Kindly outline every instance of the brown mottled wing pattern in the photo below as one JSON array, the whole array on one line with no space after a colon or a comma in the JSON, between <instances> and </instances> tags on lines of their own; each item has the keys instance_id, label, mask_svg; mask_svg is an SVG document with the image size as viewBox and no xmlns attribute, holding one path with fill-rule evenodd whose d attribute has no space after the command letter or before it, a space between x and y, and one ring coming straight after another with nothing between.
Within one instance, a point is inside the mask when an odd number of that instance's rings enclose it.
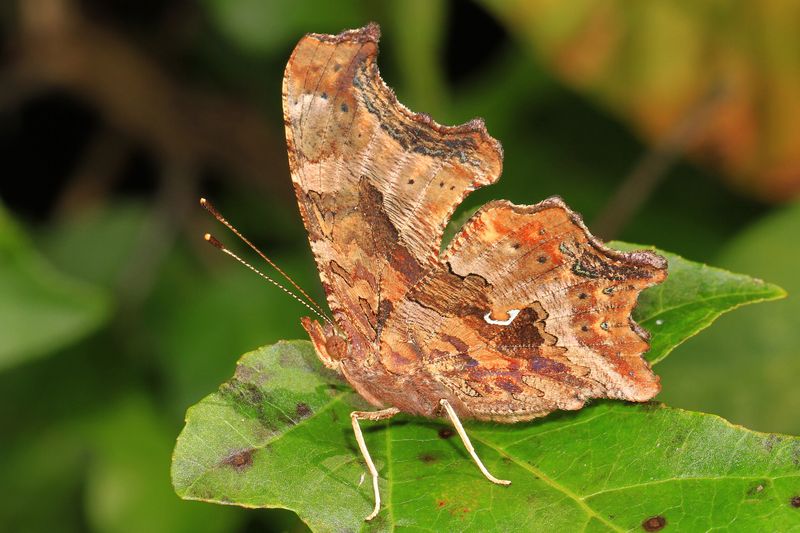
<instances>
[{"instance_id":1,"label":"brown mottled wing pattern","mask_svg":"<svg viewBox=\"0 0 800 533\"><path fill-rule=\"evenodd\" d=\"M371 25L334 36L311 34L301 40L288 63L284 80L284 113L291 171L300 208L338 331L307 319L303 322L323 362L341 372L369 402L379 406L391 405L408 412L434 417L441 399L446 397L461 416L509 422L541 416L556 409L578 409L588 398L605 397L644 401L659 392L658 380L641 356L648 348L645 333L630 318L640 290L664 280L667 268L662 257L646 252L625 254L606 249L590 235L579 218L557 198L532 206L516 206L506 202L491 202L473 216L440 257L439 247L444 227L456 207L471 190L496 181L501 171L502 150L478 120L456 127L441 127L426 115L414 114L399 103L380 77L376 63L378 27Z\"/></svg>"},{"instance_id":2,"label":"brown mottled wing pattern","mask_svg":"<svg viewBox=\"0 0 800 533\"><path fill-rule=\"evenodd\" d=\"M533 206L517 206L504 201L488 203L467 222L441 257L441 266L419 282L398 308L385 327L404 329L417 345L425 347L428 371L457 396L452 400L462 415L507 422L543 416L555 409L579 409L588 398L605 397L641 401L650 400L659 390L658 380L641 356L648 348L645 332L630 317L640 291L663 280L666 275L666 263L660 256L648 252L622 253L605 248L589 234L581 220L557 197Z\"/></svg>"},{"instance_id":3,"label":"brown mottled wing pattern","mask_svg":"<svg viewBox=\"0 0 800 533\"><path fill-rule=\"evenodd\" d=\"M375 24L335 36L308 34L296 47L286 68L283 92L284 116L292 177L302 215L332 312L347 340L349 353L369 357L377 356L377 342L387 316L408 291L437 261L442 231L454 209L471 190L496 180L500 173L502 157L500 145L487 134L480 120L452 128L440 126L425 115L414 114L399 103L380 77L376 61L379 30ZM304 322L319 350L330 330L323 334L317 324ZM327 346L337 354L321 354L328 364L342 356L344 348Z\"/></svg>"}]
</instances>

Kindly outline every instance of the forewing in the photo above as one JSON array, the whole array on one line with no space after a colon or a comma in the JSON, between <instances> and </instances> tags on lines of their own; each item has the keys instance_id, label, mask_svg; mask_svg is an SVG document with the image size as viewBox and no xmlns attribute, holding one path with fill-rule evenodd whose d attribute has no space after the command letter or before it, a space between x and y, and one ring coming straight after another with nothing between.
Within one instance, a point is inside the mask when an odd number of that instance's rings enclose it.
<instances>
[{"instance_id":1,"label":"forewing","mask_svg":"<svg viewBox=\"0 0 800 533\"><path fill-rule=\"evenodd\" d=\"M392 307L436 262L443 229L453 211L469 191L496 180L501 171L502 152L499 144L487 134L482 122L476 120L458 127L442 127L425 115L414 114L397 102L394 93L381 81L376 61L379 30L375 24L335 36L309 34L298 43L285 70L283 95L284 117L292 177L300 208L330 306L340 327L346 332L354 350L375 342Z\"/></svg>"},{"instance_id":2,"label":"forewing","mask_svg":"<svg viewBox=\"0 0 800 533\"><path fill-rule=\"evenodd\" d=\"M486 419L511 421L538 417L556 409L579 409L588 398L605 397L639 401L650 400L659 390L658 380L641 356L648 348L646 334L630 317L640 291L665 279L667 265L661 257L649 252L621 253L606 248L589 234L579 217L567 208L560 199L552 198L534 206L517 206L503 201L487 204L467 222L441 257L441 267L419 282L386 326L403 331L409 345L424 346L429 370L457 396L463 414ZM395 342L386 353L401 353L408 349Z\"/></svg>"}]
</instances>

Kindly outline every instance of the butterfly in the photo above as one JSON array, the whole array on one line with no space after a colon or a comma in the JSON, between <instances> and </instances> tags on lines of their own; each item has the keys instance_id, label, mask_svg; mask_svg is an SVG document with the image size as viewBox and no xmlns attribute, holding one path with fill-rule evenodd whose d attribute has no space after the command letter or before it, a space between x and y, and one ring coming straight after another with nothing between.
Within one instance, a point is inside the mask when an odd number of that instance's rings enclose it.
<instances>
[{"instance_id":1,"label":"butterfly","mask_svg":"<svg viewBox=\"0 0 800 533\"><path fill-rule=\"evenodd\" d=\"M643 402L660 392L659 380L641 355L648 350L648 334L630 318L640 291L664 280L668 269L663 257L647 251L624 253L609 249L591 235L580 218L558 197L529 206L496 200L485 205L468 220L444 250L440 250L444 229L453 213L469 192L498 180L504 157L500 143L490 136L480 118L456 127L441 126L428 115L410 112L382 80L377 65L379 26L371 24L335 35L307 34L296 46L287 65L283 82L283 109L291 175L300 210L333 319L301 319L323 364L341 374L376 411L354 411L351 416L356 439L372 477L375 505L367 521L380 512L379 477L363 438L359 421L387 419L401 412L426 417L446 416L453 423L474 461L489 480L503 485L511 482L492 477L475 452L459 419L473 419L507 423L527 421L557 410L578 410L591 397Z\"/></svg>"}]
</instances>

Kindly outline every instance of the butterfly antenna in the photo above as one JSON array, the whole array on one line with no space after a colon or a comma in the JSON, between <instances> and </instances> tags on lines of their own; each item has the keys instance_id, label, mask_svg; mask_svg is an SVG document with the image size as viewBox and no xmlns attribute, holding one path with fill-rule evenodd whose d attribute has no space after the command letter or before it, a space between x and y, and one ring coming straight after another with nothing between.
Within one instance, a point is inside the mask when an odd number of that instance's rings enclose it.
<instances>
[{"instance_id":1,"label":"butterfly antenna","mask_svg":"<svg viewBox=\"0 0 800 533\"><path fill-rule=\"evenodd\" d=\"M239 262L252 271L279 288L289 295L331 326L336 327L330 319L294 293L281 284L259 270L227 248L217 239L212 235L207 232L204 236L204 240L221 251Z\"/></svg>"},{"instance_id":2,"label":"butterfly antenna","mask_svg":"<svg viewBox=\"0 0 800 533\"><path fill-rule=\"evenodd\" d=\"M300 293L315 307L317 314L326 314L321 306L312 298L287 274L253 244L244 236L231 224L227 220L207 199L201 197L200 202L201 206L207 210L215 219L225 226L253 250L273 268L279 273ZM223 252L227 249L220 248ZM289 292L284 288L285 291Z\"/></svg>"}]
</instances>

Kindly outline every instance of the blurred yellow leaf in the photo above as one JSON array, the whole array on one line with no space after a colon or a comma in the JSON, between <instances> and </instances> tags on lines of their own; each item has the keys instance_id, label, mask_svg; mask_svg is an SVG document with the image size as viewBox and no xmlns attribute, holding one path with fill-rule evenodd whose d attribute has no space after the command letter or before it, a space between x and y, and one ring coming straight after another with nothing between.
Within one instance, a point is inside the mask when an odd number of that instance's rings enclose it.
<instances>
[{"instance_id":1,"label":"blurred yellow leaf","mask_svg":"<svg viewBox=\"0 0 800 533\"><path fill-rule=\"evenodd\" d=\"M713 93L713 108L689 141L690 151L695 158L718 169L735 188L767 201L784 201L800 196L800 32L796 31L800 13L800 3L789 0L762 2L623 2L619 0L558 2L550 0L483 0L484 4L533 50L537 57L568 85L582 91L629 123L644 139L653 142L666 137L694 114Z\"/></svg>"}]
</instances>

